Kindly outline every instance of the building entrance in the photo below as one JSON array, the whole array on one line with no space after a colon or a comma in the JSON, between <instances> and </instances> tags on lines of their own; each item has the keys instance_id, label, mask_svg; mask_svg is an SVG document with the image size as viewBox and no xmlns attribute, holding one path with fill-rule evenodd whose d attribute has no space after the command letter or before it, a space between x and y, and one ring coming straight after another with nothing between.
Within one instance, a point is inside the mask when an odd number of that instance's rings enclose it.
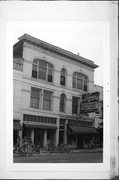
<instances>
[{"instance_id":1,"label":"building entrance","mask_svg":"<svg viewBox=\"0 0 119 180\"><path fill-rule=\"evenodd\" d=\"M78 138L77 142L78 140L77 144L78 142L78 148L81 148L79 149L83 148L83 135L79 134L78 134L77 138L78 136L77 140Z\"/></svg>"},{"instance_id":2,"label":"building entrance","mask_svg":"<svg viewBox=\"0 0 119 180\"><path fill-rule=\"evenodd\" d=\"M15 130L13 132L13 144L16 145L17 141L18 132L19 131Z\"/></svg>"},{"instance_id":3,"label":"building entrance","mask_svg":"<svg viewBox=\"0 0 119 180\"><path fill-rule=\"evenodd\" d=\"M43 142L44 134L44 130L42 129L34 129L34 143L36 144L40 143L40 146L43 147Z\"/></svg>"},{"instance_id":4,"label":"building entrance","mask_svg":"<svg viewBox=\"0 0 119 180\"><path fill-rule=\"evenodd\" d=\"M63 144L64 142L64 131L59 131L59 144Z\"/></svg>"}]
</instances>

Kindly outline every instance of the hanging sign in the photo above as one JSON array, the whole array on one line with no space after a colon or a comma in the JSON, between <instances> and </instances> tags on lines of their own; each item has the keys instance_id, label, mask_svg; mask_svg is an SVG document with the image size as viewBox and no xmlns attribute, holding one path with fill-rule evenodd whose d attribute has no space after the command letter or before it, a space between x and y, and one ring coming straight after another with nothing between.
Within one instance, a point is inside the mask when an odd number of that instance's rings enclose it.
<instances>
[{"instance_id":1,"label":"hanging sign","mask_svg":"<svg viewBox=\"0 0 119 180\"><path fill-rule=\"evenodd\" d=\"M99 96L99 92L95 92L91 93L87 93L82 95L81 111L81 113L86 113L95 112L98 108Z\"/></svg>"},{"instance_id":2,"label":"hanging sign","mask_svg":"<svg viewBox=\"0 0 119 180\"><path fill-rule=\"evenodd\" d=\"M86 103L91 102L99 101L99 92L95 92L91 93L87 93L82 95L82 103Z\"/></svg>"},{"instance_id":3,"label":"hanging sign","mask_svg":"<svg viewBox=\"0 0 119 180\"><path fill-rule=\"evenodd\" d=\"M98 102L91 102L87 103L82 103L81 106L81 113L86 113L95 112L98 108Z\"/></svg>"}]
</instances>

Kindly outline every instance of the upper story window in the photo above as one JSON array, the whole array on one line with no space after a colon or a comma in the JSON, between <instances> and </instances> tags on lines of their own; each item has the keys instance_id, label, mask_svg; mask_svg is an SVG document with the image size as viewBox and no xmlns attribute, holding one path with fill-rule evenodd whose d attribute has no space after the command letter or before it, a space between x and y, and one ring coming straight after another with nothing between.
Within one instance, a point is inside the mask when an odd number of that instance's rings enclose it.
<instances>
[{"instance_id":1,"label":"upper story window","mask_svg":"<svg viewBox=\"0 0 119 180\"><path fill-rule=\"evenodd\" d=\"M73 74L73 88L79 89L85 91L89 90L88 89L88 77L85 75L81 73L75 72Z\"/></svg>"},{"instance_id":2,"label":"upper story window","mask_svg":"<svg viewBox=\"0 0 119 180\"><path fill-rule=\"evenodd\" d=\"M23 59L21 58L13 58L13 69L20 70L18 71L23 71Z\"/></svg>"},{"instance_id":3,"label":"upper story window","mask_svg":"<svg viewBox=\"0 0 119 180\"><path fill-rule=\"evenodd\" d=\"M64 86L66 85L66 70L63 68L62 67L60 78L60 84Z\"/></svg>"},{"instance_id":4,"label":"upper story window","mask_svg":"<svg viewBox=\"0 0 119 180\"><path fill-rule=\"evenodd\" d=\"M52 92L45 90L44 89L43 98L43 109L45 110L49 110L50 111L52 107Z\"/></svg>"},{"instance_id":5,"label":"upper story window","mask_svg":"<svg viewBox=\"0 0 119 180\"><path fill-rule=\"evenodd\" d=\"M65 105L66 107L66 95L65 94L61 94L60 99L60 112L65 112L66 108Z\"/></svg>"},{"instance_id":6,"label":"upper story window","mask_svg":"<svg viewBox=\"0 0 119 180\"><path fill-rule=\"evenodd\" d=\"M34 59L32 67L32 77L35 78L41 79L48 82L53 82L53 69L54 69L52 64L46 61L39 59Z\"/></svg>"},{"instance_id":7,"label":"upper story window","mask_svg":"<svg viewBox=\"0 0 119 180\"><path fill-rule=\"evenodd\" d=\"M79 102L80 98L78 97L73 96L72 99L72 113L74 114L78 114L79 112L80 106L79 108L80 104L80 100Z\"/></svg>"},{"instance_id":8,"label":"upper story window","mask_svg":"<svg viewBox=\"0 0 119 180\"><path fill-rule=\"evenodd\" d=\"M30 107L34 108L39 109L41 98L41 90L37 88L33 88L32 86L31 91L31 96Z\"/></svg>"},{"instance_id":9,"label":"upper story window","mask_svg":"<svg viewBox=\"0 0 119 180\"><path fill-rule=\"evenodd\" d=\"M50 91L44 90L37 88L31 87L31 96L30 103L30 107L37 109L50 110L48 111L52 110L52 92Z\"/></svg>"}]
</instances>

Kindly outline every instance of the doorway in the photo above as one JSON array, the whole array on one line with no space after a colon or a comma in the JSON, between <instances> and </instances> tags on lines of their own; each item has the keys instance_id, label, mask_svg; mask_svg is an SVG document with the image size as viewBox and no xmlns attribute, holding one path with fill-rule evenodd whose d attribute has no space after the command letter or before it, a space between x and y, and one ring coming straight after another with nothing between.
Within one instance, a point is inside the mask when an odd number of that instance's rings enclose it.
<instances>
[{"instance_id":1,"label":"doorway","mask_svg":"<svg viewBox=\"0 0 119 180\"><path fill-rule=\"evenodd\" d=\"M64 142L64 131L59 131L59 144L63 144Z\"/></svg>"},{"instance_id":2,"label":"doorway","mask_svg":"<svg viewBox=\"0 0 119 180\"><path fill-rule=\"evenodd\" d=\"M79 134L78 134L77 138L78 148L80 149L84 148L83 145L83 135Z\"/></svg>"},{"instance_id":3,"label":"doorway","mask_svg":"<svg viewBox=\"0 0 119 180\"><path fill-rule=\"evenodd\" d=\"M43 129L34 129L34 143L36 144L40 143L40 146L43 147L44 131Z\"/></svg>"}]
</instances>

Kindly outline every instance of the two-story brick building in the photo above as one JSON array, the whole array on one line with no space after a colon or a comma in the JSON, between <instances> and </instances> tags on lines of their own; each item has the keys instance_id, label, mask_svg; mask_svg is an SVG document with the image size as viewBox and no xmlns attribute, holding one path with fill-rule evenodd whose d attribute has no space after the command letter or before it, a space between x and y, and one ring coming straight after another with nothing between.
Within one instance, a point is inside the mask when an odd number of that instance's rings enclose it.
<instances>
[{"instance_id":1,"label":"two-story brick building","mask_svg":"<svg viewBox=\"0 0 119 180\"><path fill-rule=\"evenodd\" d=\"M31 137L33 143L40 143L43 148L49 144L56 146L60 143L65 143L63 144L72 143L73 147L82 148L86 142L86 138L88 134L93 135L97 133L94 127L94 118L90 118L87 116L80 114L80 106L81 98L83 93L90 92L94 91L94 71L98 66L92 61L80 56L40 40L31 36L26 34L20 37L18 42L13 46L13 61L14 67L13 71L14 95L13 99L14 99L13 115L14 119L14 143L16 143L16 138L19 133L21 139L25 136Z\"/></svg>"}]
</instances>

